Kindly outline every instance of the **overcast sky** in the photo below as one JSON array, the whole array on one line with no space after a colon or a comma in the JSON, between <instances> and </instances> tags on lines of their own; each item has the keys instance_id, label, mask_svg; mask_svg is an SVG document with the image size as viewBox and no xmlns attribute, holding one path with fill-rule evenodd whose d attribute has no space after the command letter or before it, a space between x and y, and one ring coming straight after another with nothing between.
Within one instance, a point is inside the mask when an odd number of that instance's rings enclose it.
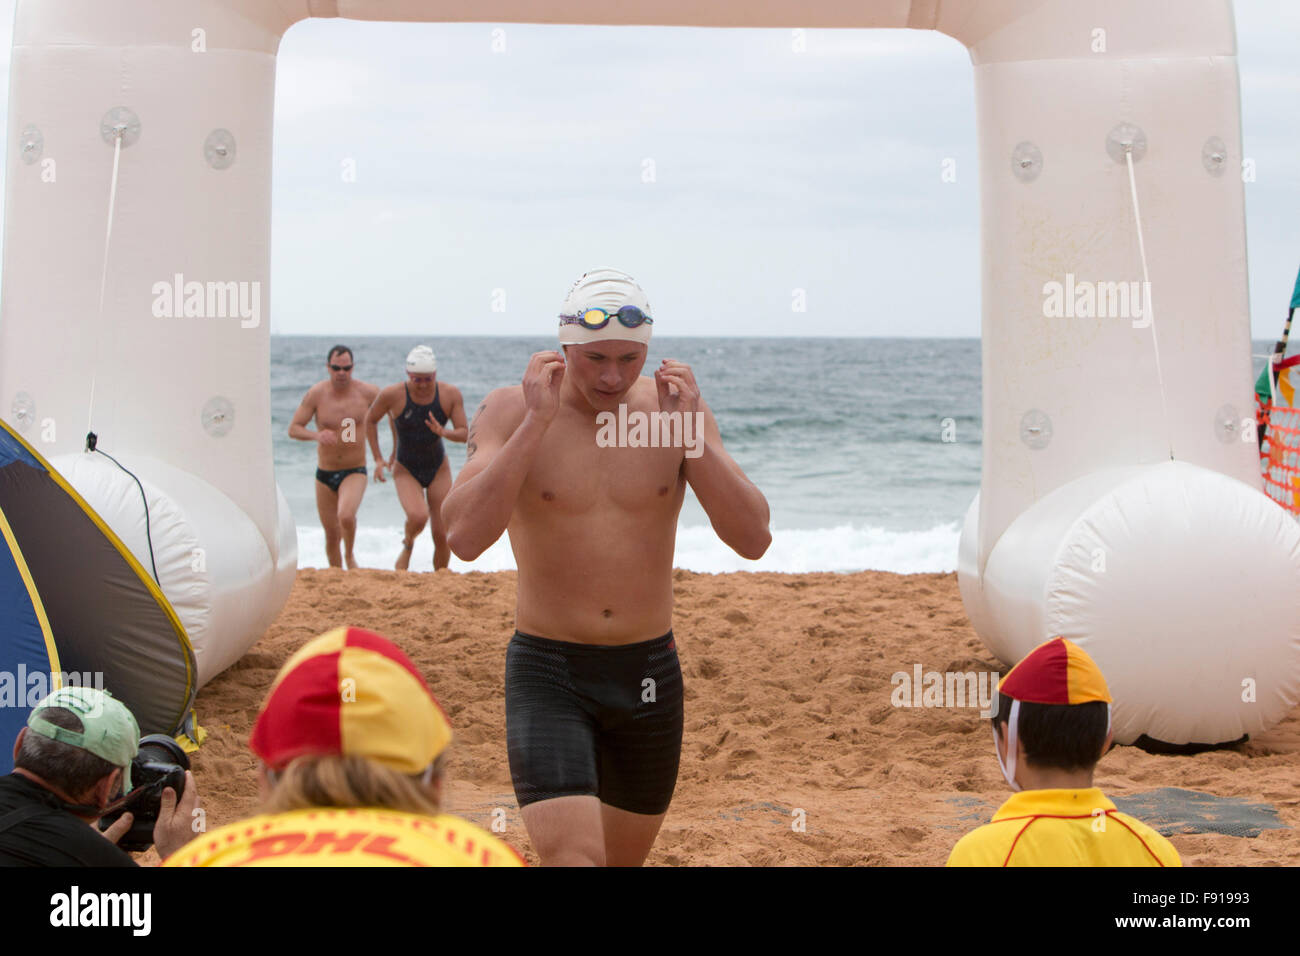
<instances>
[{"instance_id":1,"label":"overcast sky","mask_svg":"<svg viewBox=\"0 0 1300 956\"><path fill-rule=\"evenodd\" d=\"M930 31L809 30L805 54L792 54L789 30L378 23L314 19L295 25L283 39L278 62L273 194L272 332L340 335L549 334L565 290L581 272L604 264L629 271L644 285L665 334L979 336L978 194L972 68L963 45ZM1300 257L1300 1L1238 0L1236 7L1245 155L1256 162L1257 180L1246 185L1251 304L1255 338L1278 335ZM6 101L14 0L0 0L0 33ZM808 313L791 313L791 289L807 289ZM940 182L940 163L956 159L957 182ZM355 160L355 183L341 176L343 161ZM504 30L505 52L492 52L495 29ZM493 312L495 290L504 290L505 312Z\"/></svg>"}]
</instances>

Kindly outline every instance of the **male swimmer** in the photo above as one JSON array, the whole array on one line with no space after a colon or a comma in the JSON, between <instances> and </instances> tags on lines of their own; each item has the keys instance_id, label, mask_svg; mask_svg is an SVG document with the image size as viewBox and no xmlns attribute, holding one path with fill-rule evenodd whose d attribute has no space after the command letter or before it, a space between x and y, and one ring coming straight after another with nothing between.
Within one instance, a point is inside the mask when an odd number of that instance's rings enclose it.
<instances>
[{"instance_id":1,"label":"male swimmer","mask_svg":"<svg viewBox=\"0 0 1300 956\"><path fill-rule=\"evenodd\" d=\"M414 541L428 522L432 527L435 571L449 566L450 551L440 508L453 482L442 439L464 442L468 432L462 393L455 385L437 382L436 356L429 347L421 345L411 350L406 361L407 380L380 390L366 417L367 433L376 465L376 481L382 481L385 468L393 473L399 499L406 516L402 550L395 564L396 570L407 570ZM393 454L385 462L378 441L378 422L387 415L396 433ZM449 419L454 427L446 428Z\"/></svg>"},{"instance_id":2,"label":"male swimmer","mask_svg":"<svg viewBox=\"0 0 1300 956\"><path fill-rule=\"evenodd\" d=\"M341 567L340 542L348 570L357 567L353 552L356 529L356 516L366 488L365 447L360 433L366 421L367 411L379 393L378 387L352 378L354 364L352 352L346 345L336 345L329 351L326 362L328 377L309 388L287 429L291 438L318 443L318 464L315 489L318 512L325 533L326 553L331 567ZM305 426L315 417L317 428L315 432Z\"/></svg>"},{"instance_id":3,"label":"male swimmer","mask_svg":"<svg viewBox=\"0 0 1300 956\"><path fill-rule=\"evenodd\" d=\"M646 295L628 274L602 268L584 275L574 284L560 311L559 340L565 352L545 351L532 355L520 385L493 390L480 405L470 426L467 461L443 507L451 549L471 561L507 531L518 567L516 625L506 659L507 744L513 785L532 842L544 865L641 865L655 840L673 795L679 765L683 723L681 674L672 629L672 570L677 519L688 482L721 539L746 558L759 559L770 543L768 504L723 447L718 427L687 364L666 358L650 377L641 376L653 324ZM621 404L664 429L659 443L597 441ZM703 425L704 441L687 456L681 425L688 418Z\"/></svg>"}]
</instances>

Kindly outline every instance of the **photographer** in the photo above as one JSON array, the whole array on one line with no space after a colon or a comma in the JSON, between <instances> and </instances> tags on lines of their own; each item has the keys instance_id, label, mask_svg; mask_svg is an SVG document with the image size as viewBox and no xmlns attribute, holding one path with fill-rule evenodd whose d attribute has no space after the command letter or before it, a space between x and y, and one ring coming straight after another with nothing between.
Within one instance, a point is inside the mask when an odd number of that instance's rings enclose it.
<instances>
[{"instance_id":1,"label":"photographer","mask_svg":"<svg viewBox=\"0 0 1300 956\"><path fill-rule=\"evenodd\" d=\"M126 813L102 834L92 824L118 805L131 790L130 768L138 750L139 728L128 708L105 692L89 687L69 687L55 691L37 704L14 744L14 773L0 779L0 866L135 866L135 860L115 844L132 826L132 813ZM192 838L191 821L199 800L192 776L186 771L184 793L178 805L173 789L162 790L161 809L152 834L160 856L165 856Z\"/></svg>"}]
</instances>

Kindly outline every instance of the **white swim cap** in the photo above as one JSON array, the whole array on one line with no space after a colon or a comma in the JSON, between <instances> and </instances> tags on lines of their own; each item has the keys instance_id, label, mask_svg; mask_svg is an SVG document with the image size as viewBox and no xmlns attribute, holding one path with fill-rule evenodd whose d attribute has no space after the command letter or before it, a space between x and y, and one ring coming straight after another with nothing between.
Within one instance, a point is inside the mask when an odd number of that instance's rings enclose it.
<instances>
[{"instance_id":1,"label":"white swim cap","mask_svg":"<svg viewBox=\"0 0 1300 956\"><path fill-rule=\"evenodd\" d=\"M435 374L437 369L435 354L429 346L419 345L412 349L406 359L406 371L418 374Z\"/></svg>"},{"instance_id":2,"label":"white swim cap","mask_svg":"<svg viewBox=\"0 0 1300 956\"><path fill-rule=\"evenodd\" d=\"M561 345L582 344L607 340L626 340L649 344L652 328L650 307L645 293L630 275L611 268L600 268L586 273L573 284L560 310L559 340ZM628 320L640 323L630 328L616 313L628 305L638 310L628 316ZM592 309L604 310L605 315L589 316L585 322L582 317ZM596 329L591 326L606 319L604 326ZM639 321L643 315L646 321Z\"/></svg>"}]
</instances>

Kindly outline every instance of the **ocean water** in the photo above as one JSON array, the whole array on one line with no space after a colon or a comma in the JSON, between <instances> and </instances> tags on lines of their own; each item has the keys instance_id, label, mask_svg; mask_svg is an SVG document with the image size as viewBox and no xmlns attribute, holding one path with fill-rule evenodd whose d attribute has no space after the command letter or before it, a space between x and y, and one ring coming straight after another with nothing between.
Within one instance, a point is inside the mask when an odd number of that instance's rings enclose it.
<instances>
[{"instance_id":1,"label":"ocean water","mask_svg":"<svg viewBox=\"0 0 1300 956\"><path fill-rule=\"evenodd\" d=\"M746 561L717 539L688 486L677 537L676 566L695 571L761 570L795 572L879 569L906 573L955 570L961 520L978 490L980 469L980 343L978 339L884 339L664 338L652 340L646 369L668 356L689 363L718 422L726 449L764 493L771 509L772 546L759 562ZM300 567L327 566L314 496L315 444L289 439L287 426L307 387L324 377L325 356L335 339L300 336L271 337L273 441L276 477L290 504L298 529ZM438 354L439 378L462 388L469 415L490 389L519 382L530 354L554 346L548 338L442 337L426 340ZM401 544L403 515L392 483L369 484L361 507L355 553L362 567L391 568ZM407 337L360 337L343 341L354 350L357 378L382 386L404 379L404 356L417 341ZM515 567L506 536L471 564L452 557L452 570L497 570ZM412 556L411 570L430 570L433 544L426 528ZM465 445L445 441L454 476L465 462ZM956 441L943 441L944 420L951 419ZM388 454L388 429L380 427L381 445Z\"/></svg>"}]
</instances>

